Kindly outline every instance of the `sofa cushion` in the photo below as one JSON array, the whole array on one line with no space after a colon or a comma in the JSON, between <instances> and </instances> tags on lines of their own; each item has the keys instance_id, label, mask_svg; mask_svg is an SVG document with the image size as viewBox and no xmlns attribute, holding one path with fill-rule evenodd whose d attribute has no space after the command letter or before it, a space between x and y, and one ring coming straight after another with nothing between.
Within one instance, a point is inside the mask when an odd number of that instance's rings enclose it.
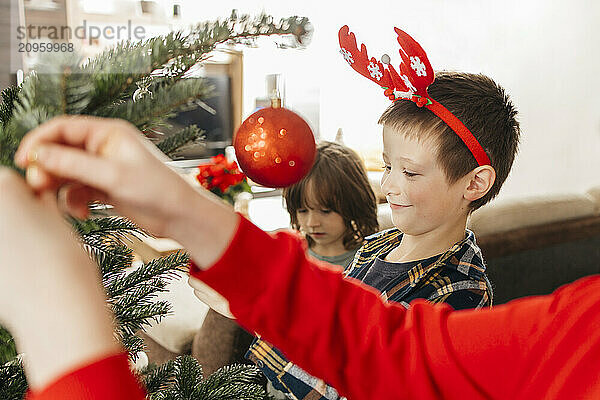
<instances>
[{"instance_id":1,"label":"sofa cushion","mask_svg":"<svg viewBox=\"0 0 600 400\"><path fill-rule=\"evenodd\" d=\"M202 366L203 373L208 376L223 366L233 363L251 363L244 356L254 337L240 327L236 321L228 318L211 309L207 314L202 327L196 334L192 343L191 352L192 356L197 359Z\"/></svg>"},{"instance_id":2,"label":"sofa cushion","mask_svg":"<svg viewBox=\"0 0 600 400\"><path fill-rule=\"evenodd\" d=\"M183 272L177 272L178 278L170 282L167 287L167 292L161 293L157 296L157 300L167 300L172 306L171 313L165 317L158 323L152 322L151 326L145 329L146 335L171 352L180 354L189 347L195 335L202 325L208 311L209 307L200 301L194 294L193 288L189 287L187 274Z\"/></svg>"},{"instance_id":3,"label":"sofa cushion","mask_svg":"<svg viewBox=\"0 0 600 400\"><path fill-rule=\"evenodd\" d=\"M600 214L600 184L599 186L595 186L589 189L586 193L588 196L592 198L595 203L596 207L595 212L597 213L595 214Z\"/></svg>"},{"instance_id":4,"label":"sofa cushion","mask_svg":"<svg viewBox=\"0 0 600 400\"><path fill-rule=\"evenodd\" d=\"M494 298L493 303L497 305L524 296L549 294L560 286L571 282L587 275L600 273L600 224L599 217L593 217L574 220L565 225L560 223L543 225L545 229L527 228L530 234L520 238L535 245L528 248L516 250L510 241L502 247L503 252L497 256L486 257L487 273L494 291ZM493 255L494 251L489 248L486 240L480 240L480 244L484 255ZM558 225L569 226L563 234ZM582 227L582 231L576 229Z\"/></svg>"},{"instance_id":5,"label":"sofa cushion","mask_svg":"<svg viewBox=\"0 0 600 400\"><path fill-rule=\"evenodd\" d=\"M595 215L596 205L592 198L585 194L561 194L559 195L535 196L524 198L500 200L485 206L473 213L467 225L479 236L510 231L515 229L590 216Z\"/></svg>"}]
</instances>

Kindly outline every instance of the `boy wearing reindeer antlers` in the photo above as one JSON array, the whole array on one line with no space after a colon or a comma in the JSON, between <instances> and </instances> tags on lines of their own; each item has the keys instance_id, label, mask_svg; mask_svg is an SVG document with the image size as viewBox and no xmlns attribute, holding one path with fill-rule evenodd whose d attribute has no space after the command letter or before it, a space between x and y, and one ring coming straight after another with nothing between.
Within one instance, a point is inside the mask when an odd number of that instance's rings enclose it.
<instances>
[{"instance_id":1,"label":"boy wearing reindeer antlers","mask_svg":"<svg viewBox=\"0 0 600 400\"><path fill-rule=\"evenodd\" d=\"M392 103L378 120L383 126L383 160L386 168L380 186L391 208L395 228L368 237L345 273L348 277L360 280L378 290L385 299L408 306L412 300L420 298L436 303L446 302L456 309L477 308L492 305L492 289L486 276L484 260L473 233L465 228L470 213L488 202L497 195L510 170L517 151L520 133L515 109L502 88L487 76L456 72L444 72L435 74L421 46L404 32L396 28L402 61L398 73L389 62L389 56L384 56L386 64L368 57L365 44L358 50L354 34L345 26L338 31L342 56L353 69L382 87ZM338 399L338 394L335 390L288 361L282 353L260 339L249 348L248 357L260 367L276 388L298 399Z\"/></svg>"}]
</instances>

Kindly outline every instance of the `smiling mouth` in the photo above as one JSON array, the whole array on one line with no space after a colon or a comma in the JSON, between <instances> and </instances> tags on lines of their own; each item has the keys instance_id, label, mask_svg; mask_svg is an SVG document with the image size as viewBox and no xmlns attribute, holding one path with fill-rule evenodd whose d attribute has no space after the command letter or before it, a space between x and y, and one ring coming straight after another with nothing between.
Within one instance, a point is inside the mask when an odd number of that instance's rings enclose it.
<instances>
[{"instance_id":1,"label":"smiling mouth","mask_svg":"<svg viewBox=\"0 0 600 400\"><path fill-rule=\"evenodd\" d=\"M412 206L410 205L402 205L391 203L389 203L390 207L393 209L404 209Z\"/></svg>"}]
</instances>

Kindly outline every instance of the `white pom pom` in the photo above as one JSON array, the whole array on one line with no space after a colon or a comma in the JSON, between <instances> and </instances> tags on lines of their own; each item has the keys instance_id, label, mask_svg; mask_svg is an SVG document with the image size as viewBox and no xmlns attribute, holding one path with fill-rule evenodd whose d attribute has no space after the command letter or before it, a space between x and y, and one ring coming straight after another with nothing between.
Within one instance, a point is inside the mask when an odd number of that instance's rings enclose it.
<instances>
[{"instance_id":1,"label":"white pom pom","mask_svg":"<svg viewBox=\"0 0 600 400\"><path fill-rule=\"evenodd\" d=\"M139 371L147 367L149 362L147 354L145 352L141 351L136 354L137 357L135 363L131 362L130 363L131 370L132 369L136 371Z\"/></svg>"}]
</instances>

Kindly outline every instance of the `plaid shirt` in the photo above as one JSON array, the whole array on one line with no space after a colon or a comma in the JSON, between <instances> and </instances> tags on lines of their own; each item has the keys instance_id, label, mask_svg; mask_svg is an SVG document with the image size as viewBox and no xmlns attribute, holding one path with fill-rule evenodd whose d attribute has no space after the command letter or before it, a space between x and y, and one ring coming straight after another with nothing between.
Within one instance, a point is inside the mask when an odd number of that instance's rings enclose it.
<instances>
[{"instance_id":1,"label":"plaid shirt","mask_svg":"<svg viewBox=\"0 0 600 400\"><path fill-rule=\"evenodd\" d=\"M455 244L432 263L425 265L418 263L406 273L400 275L381 288L381 296L386 300L400 303L407 307L412 300L419 298L435 303L446 302L456 309L477 308L492 305L492 288L485 274L485 266L481 251L477 245L473 232L467 230L465 239ZM271 382L275 388L283 392L292 399L315 400L334 400L340 398L335 389L327 385L321 380L312 376L294 364L288 361L280 351L261 339L255 339L245 356L257 365ZM401 242L402 234L398 229L392 228L367 237L363 245L356 254L354 260L344 273L348 278L363 280L369 269L378 257L383 258Z\"/></svg>"}]
</instances>

